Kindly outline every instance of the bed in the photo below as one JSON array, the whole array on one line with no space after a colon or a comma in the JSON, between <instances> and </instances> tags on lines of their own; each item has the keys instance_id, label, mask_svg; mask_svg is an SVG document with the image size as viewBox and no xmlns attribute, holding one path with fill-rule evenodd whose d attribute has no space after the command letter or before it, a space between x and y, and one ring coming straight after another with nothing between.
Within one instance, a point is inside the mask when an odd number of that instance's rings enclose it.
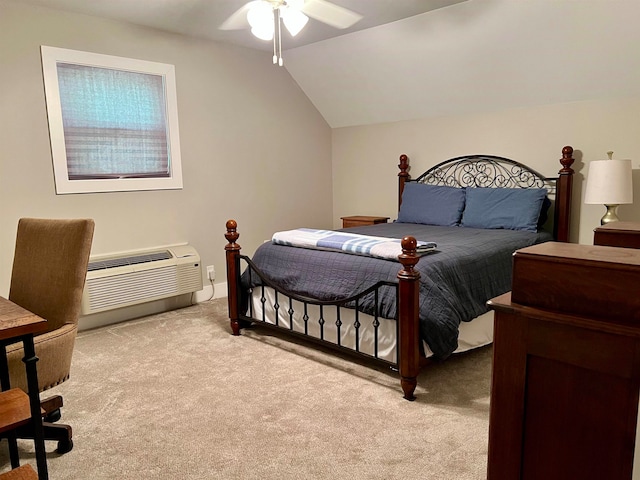
<instances>
[{"instance_id":1,"label":"bed","mask_svg":"<svg viewBox=\"0 0 640 480\"><path fill-rule=\"evenodd\" d=\"M329 231L303 228L274 233L272 240L261 245L251 258L241 254L237 221L226 222L226 249L229 317L233 335L239 335L242 328L255 324L276 328L335 349L374 360L398 370L404 398L413 401L419 371L428 357L444 360L452 354L491 343L493 318L486 305L487 301L511 289L512 252L530 245L551 240L568 242L573 172L573 148L567 146L562 149L561 168L557 176L547 177L517 161L492 155L473 155L453 158L439 163L414 179L409 175L409 159L405 154L400 156L398 180L398 217L394 222Z\"/></svg>"}]
</instances>

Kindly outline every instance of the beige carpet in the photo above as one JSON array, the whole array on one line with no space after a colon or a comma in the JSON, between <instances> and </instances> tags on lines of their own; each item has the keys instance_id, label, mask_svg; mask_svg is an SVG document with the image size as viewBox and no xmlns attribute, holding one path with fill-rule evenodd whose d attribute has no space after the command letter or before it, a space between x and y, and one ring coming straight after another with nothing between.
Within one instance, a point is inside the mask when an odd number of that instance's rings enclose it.
<instances>
[{"instance_id":1,"label":"beige carpet","mask_svg":"<svg viewBox=\"0 0 640 480\"><path fill-rule=\"evenodd\" d=\"M224 298L158 315L81 333L77 339L71 379L50 392L64 395L63 421L74 427L74 450L64 455L54 454L55 442L47 442L50 480L145 479L388 479L462 480L486 478L491 349L486 347L429 367L420 374L416 402L403 401L396 373L343 359L316 349L286 341L261 328L237 337L230 336ZM22 459L34 465L32 442L20 441ZM6 441L0 442L0 472L9 468Z\"/></svg>"}]
</instances>

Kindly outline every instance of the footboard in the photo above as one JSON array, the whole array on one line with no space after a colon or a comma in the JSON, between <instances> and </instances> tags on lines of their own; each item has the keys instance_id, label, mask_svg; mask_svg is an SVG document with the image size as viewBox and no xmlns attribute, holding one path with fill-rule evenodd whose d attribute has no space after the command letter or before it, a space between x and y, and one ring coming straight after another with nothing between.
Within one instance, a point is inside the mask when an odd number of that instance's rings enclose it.
<instances>
[{"instance_id":1,"label":"footboard","mask_svg":"<svg viewBox=\"0 0 640 480\"><path fill-rule=\"evenodd\" d=\"M227 266L228 300L230 323L233 335L239 335L243 322L257 323L272 328L276 328L338 350L370 358L398 369L405 400L413 400L420 366L420 341L418 313L419 280L420 274L414 268L419 260L416 249L417 243L413 237L405 237L402 241L402 254L398 257L403 267L397 274L397 282L378 282L356 295L333 301L319 300L289 292L274 284L257 268L250 258L241 254L241 247L236 243L238 239L237 224L233 219L226 222L227 231L225 237L229 243L225 246ZM395 348L394 358L384 357L379 350L380 338L385 320L378 316L378 293L380 288L392 288L396 290L398 309L397 320L386 320L394 338ZM374 296L375 310L373 314L372 329L367 335L372 336L373 347L366 349L361 347L361 341L365 331L358 306L364 296ZM248 276L260 277L260 285L255 293L258 303L264 306L269 296L273 309L272 316L267 318L264 308L258 313L251 300L243 298L242 271ZM326 315L329 310L334 314L335 334L333 341L325 336Z\"/></svg>"}]
</instances>

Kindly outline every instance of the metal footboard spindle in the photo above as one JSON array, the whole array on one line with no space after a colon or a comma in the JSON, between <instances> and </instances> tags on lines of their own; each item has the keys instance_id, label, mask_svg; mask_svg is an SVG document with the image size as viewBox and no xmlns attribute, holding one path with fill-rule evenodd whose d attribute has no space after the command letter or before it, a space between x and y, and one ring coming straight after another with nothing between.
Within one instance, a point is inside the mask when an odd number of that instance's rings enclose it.
<instances>
[{"instance_id":1,"label":"metal footboard spindle","mask_svg":"<svg viewBox=\"0 0 640 480\"><path fill-rule=\"evenodd\" d=\"M235 242L239 238L236 221L230 219L226 224L227 231L225 237L229 243L225 247L227 262L228 300L230 324L233 335L240 335L241 326L254 323L281 330L285 332L348 354L364 357L398 370L405 399L413 401L420 365L418 303L420 274L414 268L420 258L416 253L417 241L412 237L405 237L401 243L403 253L399 257L402 268L397 275L398 282L381 281L353 296L337 300L324 301L289 292L273 284L256 266L249 257L240 254L241 247ZM378 291L382 288L394 288L398 306L397 320L395 324L396 352L396 362L390 361L379 356L380 296ZM361 350L361 324L359 307L362 298L372 294L376 302L373 314L373 355ZM246 274L252 286L259 277L258 290L263 313L255 312L251 301L246 304L242 300L241 263L246 265ZM354 346L349 346L342 343L342 327L346 325L341 312L346 308L354 312L353 323L348 324L354 328ZM326 311L332 308L336 308L335 323L336 343L325 338ZM275 318L270 323L265 316L266 287L273 289L275 295L273 301ZM303 327L294 328L294 301L301 302ZM319 337L312 336L309 332L310 322L316 322L319 329ZM318 319L310 317L309 306L318 307ZM288 317L288 325L280 324L279 319L281 312L284 320Z\"/></svg>"}]
</instances>

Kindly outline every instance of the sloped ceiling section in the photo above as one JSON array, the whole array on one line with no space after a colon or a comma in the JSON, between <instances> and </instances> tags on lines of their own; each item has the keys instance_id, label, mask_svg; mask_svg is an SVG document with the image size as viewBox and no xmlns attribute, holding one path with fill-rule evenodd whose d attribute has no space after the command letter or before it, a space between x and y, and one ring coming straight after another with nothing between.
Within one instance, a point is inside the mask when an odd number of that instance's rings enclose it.
<instances>
[{"instance_id":1,"label":"sloped ceiling section","mask_svg":"<svg viewBox=\"0 0 640 480\"><path fill-rule=\"evenodd\" d=\"M332 128L507 109L602 98L640 96L640 29L637 24L640 14L640 3L636 0L527 0L471 0L399 21L285 51L285 66ZM573 119L553 119L560 122Z\"/></svg>"}]
</instances>

